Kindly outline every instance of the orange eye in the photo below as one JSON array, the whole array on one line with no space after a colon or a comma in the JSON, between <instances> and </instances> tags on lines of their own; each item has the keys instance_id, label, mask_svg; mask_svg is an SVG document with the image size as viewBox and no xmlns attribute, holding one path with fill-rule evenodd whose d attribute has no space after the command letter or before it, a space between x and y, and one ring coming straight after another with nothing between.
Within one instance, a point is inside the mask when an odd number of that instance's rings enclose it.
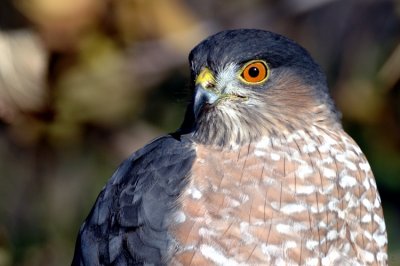
<instances>
[{"instance_id":1,"label":"orange eye","mask_svg":"<svg viewBox=\"0 0 400 266\"><path fill-rule=\"evenodd\" d=\"M261 61L251 61L251 62L244 66L241 76L245 82L252 83L259 83L267 79L269 72L269 70L265 62Z\"/></svg>"}]
</instances>

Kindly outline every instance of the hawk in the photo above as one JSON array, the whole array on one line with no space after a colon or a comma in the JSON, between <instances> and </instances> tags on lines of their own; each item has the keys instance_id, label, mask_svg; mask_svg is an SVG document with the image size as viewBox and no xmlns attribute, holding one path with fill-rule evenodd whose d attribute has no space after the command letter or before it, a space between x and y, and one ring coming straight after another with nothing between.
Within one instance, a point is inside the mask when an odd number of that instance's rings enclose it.
<instances>
[{"instance_id":1,"label":"hawk","mask_svg":"<svg viewBox=\"0 0 400 266\"><path fill-rule=\"evenodd\" d=\"M387 265L387 237L379 194L369 163L356 143L343 130L338 113L330 96L324 74L305 49L283 36L263 30L241 29L220 32L203 41L191 51L189 57L191 72L193 95L181 127L176 132L159 138L134 153L120 166L100 193L88 217L81 227L76 245L73 265Z\"/></svg>"}]
</instances>

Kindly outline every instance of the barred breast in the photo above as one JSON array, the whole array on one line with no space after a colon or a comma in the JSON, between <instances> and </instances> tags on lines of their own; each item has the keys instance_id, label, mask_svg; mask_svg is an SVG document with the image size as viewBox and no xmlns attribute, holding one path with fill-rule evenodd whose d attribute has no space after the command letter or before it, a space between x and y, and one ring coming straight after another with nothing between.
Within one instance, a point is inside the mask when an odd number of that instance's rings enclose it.
<instances>
[{"instance_id":1,"label":"barred breast","mask_svg":"<svg viewBox=\"0 0 400 266\"><path fill-rule=\"evenodd\" d=\"M372 265L386 265L387 258L386 251L387 240L380 199L374 178L367 160L355 142L344 132L335 132L313 126L310 131L300 130L280 136L269 136L239 148L226 150L216 147L212 148L200 145L196 146L197 156L192 169L189 183L179 199L180 208L175 215L176 224L171 228L176 244L171 263L175 265Z\"/></svg>"}]
</instances>

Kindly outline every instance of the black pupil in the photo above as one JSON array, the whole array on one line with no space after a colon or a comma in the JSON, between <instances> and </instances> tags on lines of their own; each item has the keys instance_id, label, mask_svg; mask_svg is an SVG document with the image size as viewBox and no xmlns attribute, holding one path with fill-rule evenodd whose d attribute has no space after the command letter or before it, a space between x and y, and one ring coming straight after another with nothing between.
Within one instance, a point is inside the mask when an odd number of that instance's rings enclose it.
<instances>
[{"instance_id":1,"label":"black pupil","mask_svg":"<svg viewBox=\"0 0 400 266\"><path fill-rule=\"evenodd\" d=\"M258 76L259 74L259 69L256 67L251 67L248 71L249 76L253 77L254 78Z\"/></svg>"}]
</instances>

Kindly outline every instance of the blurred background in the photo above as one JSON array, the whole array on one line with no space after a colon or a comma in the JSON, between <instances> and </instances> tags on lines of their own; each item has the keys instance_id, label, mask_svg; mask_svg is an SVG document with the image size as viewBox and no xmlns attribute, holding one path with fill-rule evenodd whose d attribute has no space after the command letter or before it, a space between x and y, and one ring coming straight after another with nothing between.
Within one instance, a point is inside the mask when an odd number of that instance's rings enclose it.
<instances>
[{"instance_id":1,"label":"blurred background","mask_svg":"<svg viewBox=\"0 0 400 266\"><path fill-rule=\"evenodd\" d=\"M131 0L1 0L0 5L0 265L70 265L76 236L80 225L85 218L101 189L121 161L134 151L156 136L173 131L180 125L188 98L189 73L187 56L192 47L204 38L220 30L234 28L258 28L270 30L286 35L303 45L323 67L327 74L332 94L343 115L344 127L360 145L371 163L382 198L389 239L390 265L400 265L400 1L390 0L251 0L247 1L235 0L180 0L158 1Z\"/></svg>"}]
</instances>

